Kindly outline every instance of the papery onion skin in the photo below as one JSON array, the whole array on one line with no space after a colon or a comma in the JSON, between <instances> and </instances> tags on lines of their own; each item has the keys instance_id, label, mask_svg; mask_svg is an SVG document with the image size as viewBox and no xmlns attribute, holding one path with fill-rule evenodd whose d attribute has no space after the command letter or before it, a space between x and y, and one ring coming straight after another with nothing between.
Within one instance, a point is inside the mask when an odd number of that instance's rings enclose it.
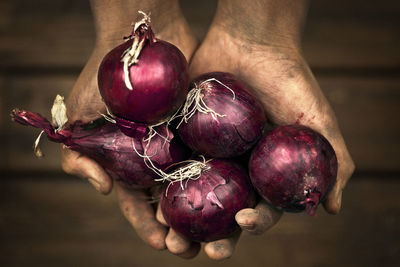
<instances>
[{"instance_id":1,"label":"papery onion skin","mask_svg":"<svg viewBox=\"0 0 400 267\"><path fill-rule=\"evenodd\" d=\"M326 195L334 184L336 179L338 165L336 155L334 150L326 138L315 131L305 126L294 124L296 125L277 126L263 136L252 152L249 164L250 177L254 186L262 197L276 207L289 212L300 212L306 210L310 215L315 215L319 203L324 200Z\"/></svg>"},{"instance_id":2,"label":"papery onion skin","mask_svg":"<svg viewBox=\"0 0 400 267\"><path fill-rule=\"evenodd\" d=\"M150 169L146 165L143 158L136 153L133 148L133 143L139 153L143 154L143 149L146 144L142 139L146 134L146 127L141 131L137 131L137 136L134 138L129 137L122 133L116 125L105 121L104 119L100 119L90 124L84 124L78 121L73 124L57 132L49 121L39 114L22 110L13 110L11 114L13 120L21 124L36 127L44 130L50 140L56 142L63 143L69 148L79 152L97 161L113 179L128 188L147 188L158 184L155 179L160 178ZM175 138L172 133L168 129L169 142L165 142L165 140L159 136L154 136L149 146L147 153L149 155L155 155L151 159L155 166L163 170L174 163L184 160L188 157L188 152L179 139ZM160 134L167 136L167 130L166 126L161 126L157 128Z\"/></svg>"},{"instance_id":3,"label":"papery onion skin","mask_svg":"<svg viewBox=\"0 0 400 267\"><path fill-rule=\"evenodd\" d=\"M227 160L217 159L213 159L207 163L209 170L205 170L197 180L193 180L183 181L184 189L183 191L179 182L174 183L168 187L166 186L162 195L160 204L165 219L170 226L176 231L191 240L198 242L208 242L232 236L238 228L235 218L235 214L242 209L255 206L255 194L245 170L237 164Z\"/></svg>"},{"instance_id":4,"label":"papery onion skin","mask_svg":"<svg viewBox=\"0 0 400 267\"><path fill-rule=\"evenodd\" d=\"M105 103L109 109L114 115L131 121L149 124L155 124L167 119L177 111L184 101L188 88L189 81L187 61L181 51L173 45L167 42L158 39L154 42L147 39L139 57L139 62L134 64L129 67L129 76L133 89L131 90L126 87L124 76L123 65L121 58L125 50L132 46L133 40L129 40L110 51L104 58L99 68L98 75L98 84L100 92Z\"/></svg>"},{"instance_id":5,"label":"papery onion skin","mask_svg":"<svg viewBox=\"0 0 400 267\"><path fill-rule=\"evenodd\" d=\"M200 84L204 81L214 78L233 90L234 94L224 86L217 82L213 81L208 82L202 93L204 101L208 107L224 117L222 117L198 112L186 122L181 123L178 129L178 133L185 144L198 153L217 158L229 158L238 156L244 153L254 145L262 135L263 128L266 121L264 110L261 104L258 100L244 84L232 74L221 72L212 72L201 75L191 83L190 88Z\"/></svg>"}]
</instances>

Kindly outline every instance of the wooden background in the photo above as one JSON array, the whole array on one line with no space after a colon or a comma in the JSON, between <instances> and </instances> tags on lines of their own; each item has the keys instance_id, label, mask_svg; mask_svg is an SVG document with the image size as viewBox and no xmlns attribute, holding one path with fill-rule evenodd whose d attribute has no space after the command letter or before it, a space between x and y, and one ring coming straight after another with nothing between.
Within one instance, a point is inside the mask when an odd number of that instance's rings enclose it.
<instances>
[{"instance_id":1,"label":"wooden background","mask_svg":"<svg viewBox=\"0 0 400 267\"><path fill-rule=\"evenodd\" d=\"M49 115L50 106L56 93L67 95L89 55L94 44L94 31L88 1L54 0L1 0L0 5L0 257L0 266L160 266L244 266L365 266L400 266L400 118L400 5L398 1L326 0L312 1L303 44L305 55L337 115L346 141L357 166L357 171L344 193L343 212L338 216L329 216L321 208L317 219L301 215L286 214L276 227L261 237L243 236L232 259L219 264L211 261L202 253L196 260L184 261L165 252L156 252L142 243L119 212L114 193L109 197L100 196L84 182L61 172L58 145L43 142L42 147L47 156L44 160L35 159L32 152L32 144L38 131L10 123L9 113L12 108L19 107ZM187 1L180 1L190 24L198 38L203 37L212 18L216 1Z\"/></svg>"}]
</instances>

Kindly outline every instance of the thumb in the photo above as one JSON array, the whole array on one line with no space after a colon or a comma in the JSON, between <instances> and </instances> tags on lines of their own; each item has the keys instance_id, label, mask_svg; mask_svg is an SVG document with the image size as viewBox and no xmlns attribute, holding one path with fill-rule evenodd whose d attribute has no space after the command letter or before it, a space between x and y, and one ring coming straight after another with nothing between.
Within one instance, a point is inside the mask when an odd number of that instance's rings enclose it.
<instances>
[{"instance_id":1,"label":"thumb","mask_svg":"<svg viewBox=\"0 0 400 267\"><path fill-rule=\"evenodd\" d=\"M112 180L106 172L97 162L86 156L85 156L78 152L69 149L64 146L62 148L62 168L66 173L78 176L82 178L86 179L94 186L96 190L104 194L110 193L112 189Z\"/></svg>"}]
</instances>

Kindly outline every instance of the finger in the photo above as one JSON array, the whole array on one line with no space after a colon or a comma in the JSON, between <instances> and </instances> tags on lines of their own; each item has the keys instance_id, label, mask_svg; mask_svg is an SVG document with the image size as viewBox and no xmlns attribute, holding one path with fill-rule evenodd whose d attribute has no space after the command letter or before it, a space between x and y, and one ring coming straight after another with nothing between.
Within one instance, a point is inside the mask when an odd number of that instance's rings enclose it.
<instances>
[{"instance_id":1,"label":"finger","mask_svg":"<svg viewBox=\"0 0 400 267\"><path fill-rule=\"evenodd\" d=\"M323 203L325 209L328 213L335 214L339 213L342 203L342 196L343 190L354 171L354 164L346 148L343 153L339 152L344 150L337 150L337 157L339 166L338 171L336 183L326 197Z\"/></svg>"},{"instance_id":2,"label":"finger","mask_svg":"<svg viewBox=\"0 0 400 267\"><path fill-rule=\"evenodd\" d=\"M283 212L276 209L263 200L253 209L249 208L240 210L236 215L235 218L240 227L247 232L258 235L263 233L277 223L281 217L282 213Z\"/></svg>"},{"instance_id":3,"label":"finger","mask_svg":"<svg viewBox=\"0 0 400 267\"><path fill-rule=\"evenodd\" d=\"M190 248L186 251L185 252L178 255L180 257L184 259L189 259L193 258L199 254L201 248L201 244L196 242L192 242Z\"/></svg>"},{"instance_id":4,"label":"finger","mask_svg":"<svg viewBox=\"0 0 400 267\"><path fill-rule=\"evenodd\" d=\"M189 240L182 236L171 228L170 229L166 238L166 245L170 252L177 255L182 258L186 259L190 259L196 256L199 252L201 247L200 243L194 242L189 241ZM156 213L156 217L157 221L166 226L168 225L162 213L161 207L159 202Z\"/></svg>"},{"instance_id":5,"label":"finger","mask_svg":"<svg viewBox=\"0 0 400 267\"><path fill-rule=\"evenodd\" d=\"M182 254L189 250L192 242L186 238L175 231L174 229L170 228L165 241L167 247L170 252L177 255Z\"/></svg>"},{"instance_id":6,"label":"finger","mask_svg":"<svg viewBox=\"0 0 400 267\"><path fill-rule=\"evenodd\" d=\"M131 224L141 239L152 247L158 250L162 250L166 248L165 239L167 232L167 228L157 221L155 217L155 213L151 205L148 201L148 197L144 191L136 190L130 190L116 184L116 189L120 207L125 217Z\"/></svg>"},{"instance_id":7,"label":"finger","mask_svg":"<svg viewBox=\"0 0 400 267\"><path fill-rule=\"evenodd\" d=\"M341 208L342 200L342 190L340 185L336 184L335 185L326 197L325 202L324 200L323 205L326 211L331 214L338 214Z\"/></svg>"},{"instance_id":8,"label":"finger","mask_svg":"<svg viewBox=\"0 0 400 267\"><path fill-rule=\"evenodd\" d=\"M112 180L103 168L95 161L86 156L85 156L78 152L69 149L63 146L62 151L62 168L66 173L78 176L82 178L86 179L94 186L96 190L104 194L110 193L112 189Z\"/></svg>"},{"instance_id":9,"label":"finger","mask_svg":"<svg viewBox=\"0 0 400 267\"><path fill-rule=\"evenodd\" d=\"M233 254L236 244L240 236L241 231L237 231L232 238L223 239L211 242L205 244L204 249L205 253L209 256L208 257L214 260L222 260L230 258Z\"/></svg>"},{"instance_id":10,"label":"finger","mask_svg":"<svg viewBox=\"0 0 400 267\"><path fill-rule=\"evenodd\" d=\"M160 202L159 202L157 207L156 216L157 221L161 223L162 225L167 226L168 226L168 224L165 219L162 213L161 206L160 207Z\"/></svg>"}]
</instances>

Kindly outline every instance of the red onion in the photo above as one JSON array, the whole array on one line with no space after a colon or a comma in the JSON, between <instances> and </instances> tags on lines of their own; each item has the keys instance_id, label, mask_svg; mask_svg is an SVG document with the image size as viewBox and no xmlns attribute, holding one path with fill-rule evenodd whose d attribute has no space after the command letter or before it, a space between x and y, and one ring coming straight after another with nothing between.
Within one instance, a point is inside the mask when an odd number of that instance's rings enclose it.
<instances>
[{"instance_id":1,"label":"red onion","mask_svg":"<svg viewBox=\"0 0 400 267\"><path fill-rule=\"evenodd\" d=\"M279 126L273 129L265 135L261 139L254 149L251 156L249 166L251 181L262 197L263 197L273 205L286 211L295 212L306 210L309 214L314 215L318 205L324 198L336 180L337 170L338 164L334 150L328 141L320 134L307 127L299 125L289 125L287 126Z\"/></svg>"},{"instance_id":2,"label":"red onion","mask_svg":"<svg viewBox=\"0 0 400 267\"><path fill-rule=\"evenodd\" d=\"M183 117L181 122L178 127L178 132L185 144L198 153L207 155L212 157L225 158L239 156L252 147L261 136L264 125L266 121L263 108L261 104L245 85L232 74L220 72L213 72L202 75L193 81L191 85L192 90L189 93L182 112Z\"/></svg>"},{"instance_id":3,"label":"red onion","mask_svg":"<svg viewBox=\"0 0 400 267\"><path fill-rule=\"evenodd\" d=\"M112 178L127 187L140 188L150 187L158 183L154 180L160 178L147 165L144 159L137 154L143 154L147 143L142 139L148 135L146 126L139 129L135 132L136 138L129 137L122 133L116 125L101 119L89 124L84 124L78 121L73 124L63 128L56 130L50 122L39 114L27 111L14 109L11 114L14 121L24 125L29 125L43 130L51 141L65 144L68 148L82 153L97 161L107 172ZM168 141L156 134L152 139L147 149L147 154L155 166L160 169L164 169L174 163L184 160L187 156L187 152L177 138L175 138L165 125L156 128L160 135L168 137Z\"/></svg>"},{"instance_id":4,"label":"red onion","mask_svg":"<svg viewBox=\"0 0 400 267\"><path fill-rule=\"evenodd\" d=\"M207 168L203 170L200 176L196 179L190 179L185 181L172 183L166 186L162 195L160 204L164 217L169 225L176 231L191 240L199 242L207 242L224 238L231 236L238 228L235 218L235 214L241 209L255 206L255 195L246 172L241 166L227 160L213 159L205 163Z\"/></svg>"},{"instance_id":5,"label":"red onion","mask_svg":"<svg viewBox=\"0 0 400 267\"><path fill-rule=\"evenodd\" d=\"M99 68L98 75L98 84L101 95L109 110L114 115L131 121L149 124L156 124L167 119L175 113L183 103L186 95L189 81L187 62L184 56L179 49L170 43L155 38L150 25L150 18L143 13L145 18L135 24L133 32L127 39L127 41L110 51L104 58Z\"/></svg>"}]
</instances>

